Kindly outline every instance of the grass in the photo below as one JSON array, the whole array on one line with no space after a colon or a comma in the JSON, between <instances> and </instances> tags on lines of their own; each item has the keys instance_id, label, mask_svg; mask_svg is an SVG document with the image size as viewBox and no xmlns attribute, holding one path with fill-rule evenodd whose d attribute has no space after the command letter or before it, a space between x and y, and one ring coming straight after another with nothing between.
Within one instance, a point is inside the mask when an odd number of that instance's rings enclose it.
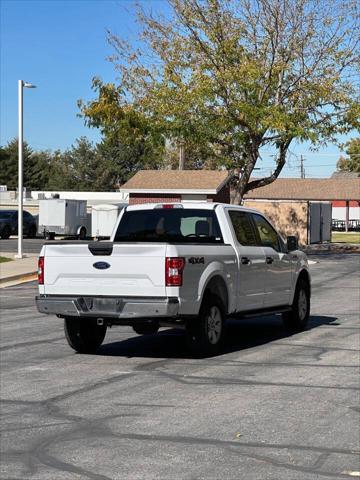
<instances>
[{"instance_id":1,"label":"grass","mask_svg":"<svg viewBox=\"0 0 360 480\"><path fill-rule=\"evenodd\" d=\"M359 244L360 242L360 232L332 232L331 242L342 243L352 243Z\"/></svg>"},{"instance_id":2,"label":"grass","mask_svg":"<svg viewBox=\"0 0 360 480\"><path fill-rule=\"evenodd\" d=\"M12 261L12 259L7 257L0 256L0 263L4 263L7 262Z\"/></svg>"}]
</instances>

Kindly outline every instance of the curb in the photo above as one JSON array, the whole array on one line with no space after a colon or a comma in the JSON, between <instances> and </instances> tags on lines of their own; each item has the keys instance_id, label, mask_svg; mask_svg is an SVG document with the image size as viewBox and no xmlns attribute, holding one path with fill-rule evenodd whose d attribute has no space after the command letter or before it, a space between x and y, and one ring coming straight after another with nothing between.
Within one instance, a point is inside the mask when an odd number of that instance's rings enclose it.
<instances>
[{"instance_id":1,"label":"curb","mask_svg":"<svg viewBox=\"0 0 360 480\"><path fill-rule=\"evenodd\" d=\"M31 272L20 274L15 275L2 278L0 278L0 288L3 288L7 286L14 285L31 281L36 280L38 275L37 271L32 271L34 272Z\"/></svg>"},{"instance_id":2,"label":"curb","mask_svg":"<svg viewBox=\"0 0 360 480\"><path fill-rule=\"evenodd\" d=\"M308 255L334 254L360 253L360 244L343 244L335 243L333 244L320 244L316 246L311 246L303 247L301 250Z\"/></svg>"}]
</instances>

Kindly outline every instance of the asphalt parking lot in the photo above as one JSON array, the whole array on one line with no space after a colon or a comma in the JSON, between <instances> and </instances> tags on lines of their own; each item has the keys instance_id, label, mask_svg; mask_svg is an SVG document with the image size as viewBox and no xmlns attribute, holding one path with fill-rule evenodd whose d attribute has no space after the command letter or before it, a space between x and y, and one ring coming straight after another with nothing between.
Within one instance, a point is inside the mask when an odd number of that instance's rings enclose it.
<instances>
[{"instance_id":1,"label":"asphalt parking lot","mask_svg":"<svg viewBox=\"0 0 360 480\"><path fill-rule=\"evenodd\" d=\"M74 354L65 342L61 320L38 314L34 306L35 282L1 290L1 459L1 478L9 480L144 479L300 480L353 478L360 475L359 378L359 277L360 255L319 256L319 263L311 265L313 280L312 313L309 330L289 337L277 316L230 322L225 351L219 356L198 360L187 357L182 332L174 330L163 330L156 336L140 337L127 327L115 327L111 329L97 355Z\"/></svg>"},{"instance_id":2,"label":"asphalt parking lot","mask_svg":"<svg viewBox=\"0 0 360 480\"><path fill-rule=\"evenodd\" d=\"M26 254L39 254L42 246L42 244L46 241L42 238L31 238L33 239L23 238L23 252ZM16 253L18 248L18 238L13 236L8 239L0 239L0 253L3 252L12 253Z\"/></svg>"}]
</instances>

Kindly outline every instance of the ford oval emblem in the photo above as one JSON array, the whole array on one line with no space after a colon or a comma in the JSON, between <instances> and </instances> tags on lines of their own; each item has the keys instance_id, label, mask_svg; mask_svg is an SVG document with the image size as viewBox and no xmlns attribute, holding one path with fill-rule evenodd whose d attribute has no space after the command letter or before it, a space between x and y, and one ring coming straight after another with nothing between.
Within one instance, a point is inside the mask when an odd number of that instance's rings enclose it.
<instances>
[{"instance_id":1,"label":"ford oval emblem","mask_svg":"<svg viewBox=\"0 0 360 480\"><path fill-rule=\"evenodd\" d=\"M93 264L93 267L97 269L104 270L110 268L111 265L109 263L102 261L100 261Z\"/></svg>"}]
</instances>

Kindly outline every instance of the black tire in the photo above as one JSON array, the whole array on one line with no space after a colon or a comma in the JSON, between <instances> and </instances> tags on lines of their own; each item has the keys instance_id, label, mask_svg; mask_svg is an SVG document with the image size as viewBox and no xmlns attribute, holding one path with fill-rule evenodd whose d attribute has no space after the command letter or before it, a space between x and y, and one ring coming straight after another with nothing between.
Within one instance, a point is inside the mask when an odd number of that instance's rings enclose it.
<instances>
[{"instance_id":1,"label":"black tire","mask_svg":"<svg viewBox=\"0 0 360 480\"><path fill-rule=\"evenodd\" d=\"M187 344L190 351L195 355L205 356L217 354L221 349L223 345L225 336L225 324L226 312L222 301L218 296L211 294L206 294L203 300L198 317L197 319L189 320L186 329Z\"/></svg>"},{"instance_id":2,"label":"black tire","mask_svg":"<svg viewBox=\"0 0 360 480\"><path fill-rule=\"evenodd\" d=\"M133 327L132 327L135 332L136 333L140 335L150 335L155 334L157 333L159 329L159 325L156 323L150 323L146 324L141 324L133 325Z\"/></svg>"},{"instance_id":3,"label":"black tire","mask_svg":"<svg viewBox=\"0 0 360 480\"><path fill-rule=\"evenodd\" d=\"M37 233L37 230L35 225L33 225L29 227L28 236L27 234L28 238L35 238Z\"/></svg>"},{"instance_id":4,"label":"black tire","mask_svg":"<svg viewBox=\"0 0 360 480\"><path fill-rule=\"evenodd\" d=\"M102 343L105 337L107 326L105 325L98 325L96 319L85 319L74 317L66 317L64 320L64 330L66 339L71 348L72 348L79 353L95 353L98 348Z\"/></svg>"},{"instance_id":5,"label":"black tire","mask_svg":"<svg viewBox=\"0 0 360 480\"><path fill-rule=\"evenodd\" d=\"M11 234L11 230L9 226L7 225L5 225L1 233L1 238L3 239L7 239L9 238Z\"/></svg>"},{"instance_id":6,"label":"black tire","mask_svg":"<svg viewBox=\"0 0 360 480\"><path fill-rule=\"evenodd\" d=\"M45 239L48 240L54 240L55 238L55 233L53 232L46 232L44 235Z\"/></svg>"},{"instance_id":7,"label":"black tire","mask_svg":"<svg viewBox=\"0 0 360 480\"><path fill-rule=\"evenodd\" d=\"M293 303L290 311L283 313L282 317L284 325L287 329L291 331L298 332L306 329L310 313L310 288L308 283L304 280L300 279L297 284L294 297Z\"/></svg>"},{"instance_id":8,"label":"black tire","mask_svg":"<svg viewBox=\"0 0 360 480\"><path fill-rule=\"evenodd\" d=\"M85 227L81 227L78 237L79 240L85 240L86 236L86 234L87 232Z\"/></svg>"}]
</instances>

